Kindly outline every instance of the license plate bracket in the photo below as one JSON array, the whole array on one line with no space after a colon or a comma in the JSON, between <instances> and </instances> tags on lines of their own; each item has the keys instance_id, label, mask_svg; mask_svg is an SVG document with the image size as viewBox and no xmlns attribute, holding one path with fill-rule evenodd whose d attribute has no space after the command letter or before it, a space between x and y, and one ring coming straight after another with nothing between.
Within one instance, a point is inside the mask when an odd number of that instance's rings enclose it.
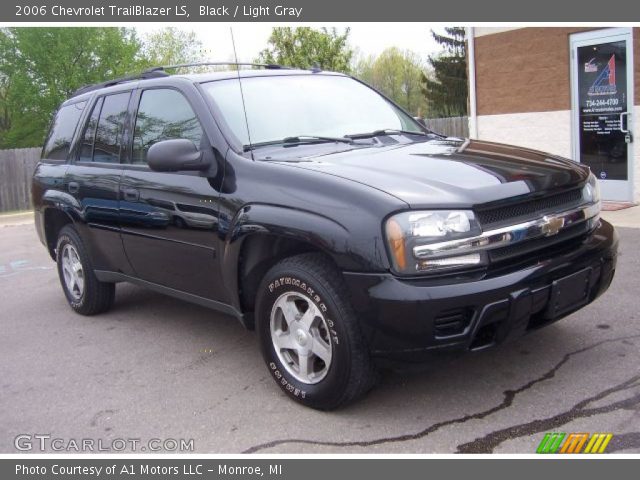
<instances>
[{"instance_id":1,"label":"license plate bracket","mask_svg":"<svg viewBox=\"0 0 640 480\"><path fill-rule=\"evenodd\" d=\"M550 319L556 318L572 310L574 310L584 305L588 302L590 286L591 282L592 268L586 268L567 276L559 279L552 282L550 297L546 313L546 317Z\"/></svg>"}]
</instances>

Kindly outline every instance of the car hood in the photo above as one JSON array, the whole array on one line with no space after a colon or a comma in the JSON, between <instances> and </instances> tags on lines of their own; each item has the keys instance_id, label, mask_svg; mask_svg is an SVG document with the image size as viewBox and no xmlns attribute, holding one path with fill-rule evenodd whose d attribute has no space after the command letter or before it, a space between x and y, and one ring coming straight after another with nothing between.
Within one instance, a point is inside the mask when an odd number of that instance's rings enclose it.
<instances>
[{"instance_id":1,"label":"car hood","mask_svg":"<svg viewBox=\"0 0 640 480\"><path fill-rule=\"evenodd\" d=\"M588 175L588 169L570 160L542 152L503 144L454 138L448 138L422 142L368 147L344 145L344 151L326 150L326 145L318 145L310 151L306 147L289 149L286 153L273 151L270 160L296 167L326 173L355 181L383 191L404 201L412 207L431 206L470 206L492 202L518 196L540 195L579 184L585 181Z\"/></svg>"}]
</instances>

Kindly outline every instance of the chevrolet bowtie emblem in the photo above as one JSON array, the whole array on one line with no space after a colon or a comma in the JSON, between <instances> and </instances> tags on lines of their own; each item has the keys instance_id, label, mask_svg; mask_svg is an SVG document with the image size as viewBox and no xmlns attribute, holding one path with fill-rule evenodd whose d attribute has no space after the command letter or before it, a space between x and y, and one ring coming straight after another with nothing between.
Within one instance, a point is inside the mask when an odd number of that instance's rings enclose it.
<instances>
[{"instance_id":1,"label":"chevrolet bowtie emblem","mask_svg":"<svg viewBox=\"0 0 640 480\"><path fill-rule=\"evenodd\" d=\"M542 218L543 222L541 229L542 233L546 236L552 236L557 234L564 226L564 218L554 217L550 217L546 216Z\"/></svg>"}]
</instances>

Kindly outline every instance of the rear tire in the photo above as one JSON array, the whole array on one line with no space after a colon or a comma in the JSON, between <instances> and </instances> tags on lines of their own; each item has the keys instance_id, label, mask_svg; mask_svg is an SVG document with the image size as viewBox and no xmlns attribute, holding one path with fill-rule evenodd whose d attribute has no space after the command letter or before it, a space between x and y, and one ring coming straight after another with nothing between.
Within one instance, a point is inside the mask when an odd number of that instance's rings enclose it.
<instances>
[{"instance_id":1,"label":"rear tire","mask_svg":"<svg viewBox=\"0 0 640 480\"><path fill-rule=\"evenodd\" d=\"M111 283L100 282L96 277L87 251L79 235L72 225L67 225L61 229L58 237L56 251L56 261L61 285L67 300L72 309L80 314L89 316L105 312L110 309L114 301L115 293L115 284Z\"/></svg>"},{"instance_id":2,"label":"rear tire","mask_svg":"<svg viewBox=\"0 0 640 480\"><path fill-rule=\"evenodd\" d=\"M358 320L345 294L346 290L341 274L329 260L319 254L302 254L282 260L267 272L258 290L256 309L256 324L263 356L270 372L276 382L289 397L306 406L322 410L335 409L359 398L375 385L376 374Z\"/></svg>"}]
</instances>

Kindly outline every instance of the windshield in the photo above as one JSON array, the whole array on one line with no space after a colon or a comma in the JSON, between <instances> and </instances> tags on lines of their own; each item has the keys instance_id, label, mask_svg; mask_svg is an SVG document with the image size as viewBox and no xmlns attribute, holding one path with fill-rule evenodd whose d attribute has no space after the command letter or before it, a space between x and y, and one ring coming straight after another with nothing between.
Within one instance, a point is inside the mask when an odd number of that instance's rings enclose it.
<instances>
[{"instance_id":1,"label":"windshield","mask_svg":"<svg viewBox=\"0 0 640 480\"><path fill-rule=\"evenodd\" d=\"M389 129L421 133L421 129L414 120L372 89L348 77L316 74L302 75L270 76L242 78L242 96L237 78L203 83L204 89L221 111L226 122L237 138L246 146L250 143L247 128L248 122L251 144L278 142L288 138L305 136L340 137ZM244 115L242 97L246 106L246 122Z\"/></svg>"}]
</instances>

